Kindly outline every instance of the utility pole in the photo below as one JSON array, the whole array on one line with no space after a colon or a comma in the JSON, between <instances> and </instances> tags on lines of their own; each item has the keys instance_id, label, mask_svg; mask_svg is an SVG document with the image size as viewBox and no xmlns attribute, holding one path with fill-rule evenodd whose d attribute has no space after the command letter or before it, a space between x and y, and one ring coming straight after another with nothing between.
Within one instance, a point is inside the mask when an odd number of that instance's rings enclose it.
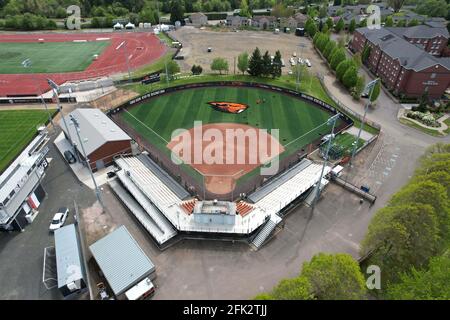
<instances>
[{"instance_id":1,"label":"utility pole","mask_svg":"<svg viewBox=\"0 0 450 320\"><path fill-rule=\"evenodd\" d=\"M53 132L57 132L56 131L52 116L49 111L48 108L48 107L43 97L42 91L37 80L35 75L33 73L32 77L34 81L38 92L37 93L39 94L41 102L44 106L47 113L48 117L53 129ZM22 66L25 68L31 68L32 64L32 63L31 59L27 59L22 62Z\"/></svg>"},{"instance_id":2,"label":"utility pole","mask_svg":"<svg viewBox=\"0 0 450 320\"><path fill-rule=\"evenodd\" d=\"M129 60L129 55L127 53L126 46L127 44L125 40L124 45L124 52L126 60L127 67L128 71L128 80L131 80L131 74Z\"/></svg>"},{"instance_id":3,"label":"utility pole","mask_svg":"<svg viewBox=\"0 0 450 320\"><path fill-rule=\"evenodd\" d=\"M76 152L76 148L74 144L73 140L70 134L69 128L67 124L66 120L62 112L62 108L60 102L58 92L58 86L55 82L50 79L46 79L49 85L52 89L53 95L56 99L57 103L57 109L60 113L63 121L66 132L71 144L74 155L78 158L78 153Z\"/></svg>"},{"instance_id":4,"label":"utility pole","mask_svg":"<svg viewBox=\"0 0 450 320\"><path fill-rule=\"evenodd\" d=\"M379 80L378 78L367 84L364 90L368 95L368 97L367 101L365 105L364 113L358 133L357 139L354 143L351 157L349 162L349 166L352 167L352 163L357 150L358 143L360 139L361 134L364 124L369 106L372 101L371 102L372 97L372 93L375 86ZM375 97L374 101L377 98Z\"/></svg>"},{"instance_id":5,"label":"utility pole","mask_svg":"<svg viewBox=\"0 0 450 320\"><path fill-rule=\"evenodd\" d=\"M300 69L301 67L300 62L299 64L297 60L297 74L296 87L296 91L299 91L300 79ZM300 49L301 47L300 52L300 57L298 58L304 59L302 58L301 58L303 54L303 50L306 46L305 44L301 43L299 45Z\"/></svg>"},{"instance_id":6,"label":"utility pole","mask_svg":"<svg viewBox=\"0 0 450 320\"><path fill-rule=\"evenodd\" d=\"M100 189L99 189L92 171L89 160L86 153L83 142L80 136L80 128L79 123L76 118L72 115L70 115L70 118L73 124L74 124L75 130L77 134L80 145L82 149L84 159L89 170L90 175L94 185L97 198L101 205L103 209L105 208L102 200L101 195Z\"/></svg>"},{"instance_id":7,"label":"utility pole","mask_svg":"<svg viewBox=\"0 0 450 320\"><path fill-rule=\"evenodd\" d=\"M323 164L319 180L318 180L315 192L316 194L313 201L312 206L312 211L314 211L315 206L320 196L320 187L324 172L329 156L329 151L331 147L334 134L334 131L336 123L340 116L339 112L338 114L335 115L328 119L327 124L332 126L330 137L328 140L328 142L325 155Z\"/></svg>"}]
</instances>

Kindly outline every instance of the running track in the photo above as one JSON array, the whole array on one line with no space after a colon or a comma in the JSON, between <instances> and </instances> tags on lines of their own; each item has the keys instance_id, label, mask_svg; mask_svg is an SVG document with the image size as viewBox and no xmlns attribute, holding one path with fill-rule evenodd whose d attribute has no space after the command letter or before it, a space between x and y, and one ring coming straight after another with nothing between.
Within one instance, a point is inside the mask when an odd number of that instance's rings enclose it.
<instances>
[{"instance_id":1,"label":"running track","mask_svg":"<svg viewBox=\"0 0 450 320\"><path fill-rule=\"evenodd\" d=\"M130 68L134 69L148 64L162 56L166 50L165 46L161 44L158 37L151 33L131 32L122 32L118 33L90 33L68 34L61 33L31 34L0 34L0 42L36 42L41 38L48 42L70 42L74 40L79 40L96 41L97 38L110 38L111 43L100 56L97 61L94 61L85 71L79 72L60 73L52 74L4 74L0 75L0 97L5 96L30 95L38 95L39 90L46 93L49 89L46 79L50 78L59 84L63 83L70 80L79 80L88 79L120 73L127 72L128 68L126 58L128 55ZM125 40L126 44L117 49Z\"/></svg>"}]
</instances>

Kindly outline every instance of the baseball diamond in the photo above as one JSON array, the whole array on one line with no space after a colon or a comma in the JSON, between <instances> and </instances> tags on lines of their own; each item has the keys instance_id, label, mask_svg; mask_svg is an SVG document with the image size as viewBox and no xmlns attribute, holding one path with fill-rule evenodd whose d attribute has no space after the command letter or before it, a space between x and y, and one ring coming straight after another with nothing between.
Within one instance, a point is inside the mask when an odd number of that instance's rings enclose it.
<instances>
[{"instance_id":1,"label":"baseball diamond","mask_svg":"<svg viewBox=\"0 0 450 320\"><path fill-rule=\"evenodd\" d=\"M260 161L252 166L248 163L231 165L216 163L184 163L176 166L171 160L171 150L176 142L174 131L178 129L192 130L195 121L201 121L203 129L214 128L223 131L229 128L250 128L267 130L269 142L273 129L279 129L279 137L275 138L279 144L278 151L273 156L279 155L279 173L320 146L321 138L332 129L325 123L333 113L318 105L317 102L300 99L290 94L267 88L256 88L233 85L203 87L197 85L193 88L177 88L173 92L160 95L122 110L113 116L114 120L141 145L148 150L151 156L188 188L194 188L199 197L215 197L227 200L231 193L236 195L240 192L247 192L259 185L269 177L260 175L260 168L268 162ZM238 113L224 112L211 107L211 101L225 101L230 104L243 104L249 107L244 112ZM340 119L336 126L340 130L348 125L348 119ZM244 154L248 156L250 147L247 142L243 149ZM193 139L192 146L196 145Z\"/></svg>"}]
</instances>

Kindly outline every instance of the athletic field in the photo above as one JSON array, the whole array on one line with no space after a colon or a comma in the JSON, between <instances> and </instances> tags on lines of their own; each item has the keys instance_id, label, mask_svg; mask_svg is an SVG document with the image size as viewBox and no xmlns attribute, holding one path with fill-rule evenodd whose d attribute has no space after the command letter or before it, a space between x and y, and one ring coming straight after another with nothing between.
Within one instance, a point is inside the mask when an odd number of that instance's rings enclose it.
<instances>
[{"instance_id":1,"label":"athletic field","mask_svg":"<svg viewBox=\"0 0 450 320\"><path fill-rule=\"evenodd\" d=\"M44 124L48 121L48 113L44 110L7 110L5 111L0 111L0 172L2 172L7 166L22 150L32 139L35 135L37 131L37 125Z\"/></svg>"},{"instance_id":2,"label":"athletic field","mask_svg":"<svg viewBox=\"0 0 450 320\"><path fill-rule=\"evenodd\" d=\"M209 127L214 126L219 130L223 130L223 124L230 127L240 124L242 128L251 127L261 129L266 129L269 134L274 136L272 129L279 129L279 156L281 160L299 153L305 154L314 150L320 142L321 137L329 133L332 128L325 123L332 114L317 106L291 96L274 91L256 88L238 87L211 87L182 90L159 96L125 110L117 115L119 122L132 129L139 144L148 143L170 157L170 141L175 141L172 136L176 129L192 129L195 121L202 121L202 125ZM223 176L232 177L233 181L220 181L225 191L233 190L235 182L240 183L257 174L263 161L257 166L226 164L198 164L182 165L181 169L198 182L203 179L201 175L205 177ZM210 102L223 102L245 104L249 106L245 111L238 114L219 111L211 106ZM250 153L251 147L246 143L245 150L246 158ZM219 189L208 185L208 178L206 178L206 186L208 190ZM339 120L337 126L344 125L343 121ZM192 142L192 147L196 144L203 142Z\"/></svg>"},{"instance_id":3,"label":"athletic field","mask_svg":"<svg viewBox=\"0 0 450 320\"><path fill-rule=\"evenodd\" d=\"M93 61L94 54L100 55L110 43L110 41L89 41L87 42L46 42L42 43L32 42L0 42L0 74L42 73L60 73L80 71L84 71ZM31 67L25 69L22 65L22 62L27 59L31 59L32 63Z\"/></svg>"}]
</instances>

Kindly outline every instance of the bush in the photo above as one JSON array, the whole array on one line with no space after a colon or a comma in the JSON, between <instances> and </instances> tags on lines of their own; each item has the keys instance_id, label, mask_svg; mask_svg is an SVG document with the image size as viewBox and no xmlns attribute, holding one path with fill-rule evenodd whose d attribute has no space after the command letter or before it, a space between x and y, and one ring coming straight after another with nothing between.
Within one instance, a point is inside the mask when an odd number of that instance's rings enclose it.
<instances>
[{"instance_id":1,"label":"bush","mask_svg":"<svg viewBox=\"0 0 450 320\"><path fill-rule=\"evenodd\" d=\"M440 127L440 124L430 112L426 112L414 111L410 111L406 113L406 117L416 120L420 122L425 125L432 127Z\"/></svg>"}]
</instances>

